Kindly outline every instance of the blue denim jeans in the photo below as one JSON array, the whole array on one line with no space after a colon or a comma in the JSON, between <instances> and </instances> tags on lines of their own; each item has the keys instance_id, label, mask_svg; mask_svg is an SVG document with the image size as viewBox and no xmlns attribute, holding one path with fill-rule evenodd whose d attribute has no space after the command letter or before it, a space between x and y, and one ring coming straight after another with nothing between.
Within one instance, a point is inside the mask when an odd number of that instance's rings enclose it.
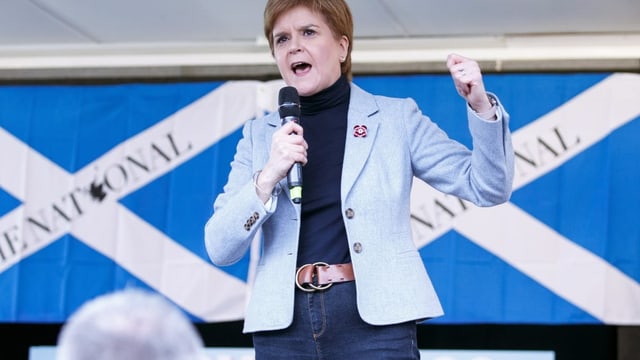
<instances>
[{"instance_id":1,"label":"blue denim jeans","mask_svg":"<svg viewBox=\"0 0 640 360\"><path fill-rule=\"evenodd\" d=\"M420 358L416 337L417 325L413 322L382 326L374 326L366 323L360 318L356 306L355 282L336 283L327 290L308 293L296 289L295 300L294 319L291 326L283 330L259 332L253 334L256 360L290 359L301 360L328 360L391 359L396 360Z\"/></svg>"}]
</instances>

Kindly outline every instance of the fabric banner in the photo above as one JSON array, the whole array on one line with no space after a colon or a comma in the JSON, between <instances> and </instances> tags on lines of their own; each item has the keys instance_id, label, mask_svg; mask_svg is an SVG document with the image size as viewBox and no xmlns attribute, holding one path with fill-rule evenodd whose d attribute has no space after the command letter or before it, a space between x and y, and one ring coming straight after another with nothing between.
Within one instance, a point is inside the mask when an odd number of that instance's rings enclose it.
<instances>
[{"instance_id":1,"label":"fabric banner","mask_svg":"<svg viewBox=\"0 0 640 360\"><path fill-rule=\"evenodd\" d=\"M91 85L30 85L0 86L0 322L62 322L86 300L114 290L134 286L158 291L186 311L196 321L216 322L242 319L255 254L249 253L233 267L215 267L208 259L203 242L203 226L212 212L212 203L226 181L243 122L275 110L278 91L284 84L279 81L243 81L155 84ZM514 193L509 203L485 209L440 193L418 181L411 196L414 238L444 307L445 315L431 323L640 324L640 191L637 186L640 175L640 75L591 73L585 74L486 74L485 87L498 95L510 114L516 158ZM414 98L423 111L452 137L471 147L463 103L447 75L356 76L354 82L370 92L383 95Z\"/></svg>"}]
</instances>

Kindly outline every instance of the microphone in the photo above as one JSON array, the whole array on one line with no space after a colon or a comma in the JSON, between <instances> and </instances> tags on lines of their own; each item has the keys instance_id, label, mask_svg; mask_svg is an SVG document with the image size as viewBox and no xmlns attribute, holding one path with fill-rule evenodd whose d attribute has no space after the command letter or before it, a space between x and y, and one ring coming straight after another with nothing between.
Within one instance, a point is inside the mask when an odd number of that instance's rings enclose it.
<instances>
[{"instance_id":1,"label":"microphone","mask_svg":"<svg viewBox=\"0 0 640 360\"><path fill-rule=\"evenodd\" d=\"M278 110L283 124L291 121L299 123L300 113L299 96L296 88L290 86L286 86L281 89L279 93L278 104ZM292 166L287 175L287 179L290 193L290 197L294 203L298 204L301 203L302 189L303 182L302 179L302 167L300 163L296 161Z\"/></svg>"}]
</instances>

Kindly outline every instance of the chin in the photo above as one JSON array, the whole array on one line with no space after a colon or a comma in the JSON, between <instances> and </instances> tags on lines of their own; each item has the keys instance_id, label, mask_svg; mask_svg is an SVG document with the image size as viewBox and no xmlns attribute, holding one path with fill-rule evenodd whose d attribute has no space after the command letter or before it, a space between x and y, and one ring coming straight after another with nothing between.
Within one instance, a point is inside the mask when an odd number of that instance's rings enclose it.
<instances>
[{"instance_id":1,"label":"chin","mask_svg":"<svg viewBox=\"0 0 640 360\"><path fill-rule=\"evenodd\" d=\"M292 81L294 82L289 83L289 85L295 87L297 90L299 95L302 96L306 96L310 95L311 91L309 88L302 83L300 82Z\"/></svg>"},{"instance_id":2,"label":"chin","mask_svg":"<svg viewBox=\"0 0 640 360\"><path fill-rule=\"evenodd\" d=\"M292 86L296 88L300 96L308 96L314 92L315 84L309 78L305 76L300 76L292 75L284 78L285 82L288 86Z\"/></svg>"}]
</instances>

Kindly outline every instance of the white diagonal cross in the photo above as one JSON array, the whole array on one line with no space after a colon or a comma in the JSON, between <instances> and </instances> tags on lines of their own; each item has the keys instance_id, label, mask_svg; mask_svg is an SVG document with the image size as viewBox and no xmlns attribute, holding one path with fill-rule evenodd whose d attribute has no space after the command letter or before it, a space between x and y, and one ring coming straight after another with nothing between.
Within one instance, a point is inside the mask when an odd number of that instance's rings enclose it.
<instances>
[{"instance_id":1,"label":"white diagonal cross","mask_svg":"<svg viewBox=\"0 0 640 360\"><path fill-rule=\"evenodd\" d=\"M283 85L279 80L267 83L244 81L240 82L227 82L214 91L152 127L124 142L72 175L68 173L5 131L0 127L0 142L11 157L4 156L1 163L0 186L24 203L0 219L0 229L7 229L14 248L27 247L20 255L0 263L0 272L66 234L70 233L91 247L113 260L125 269L193 314L207 321L223 321L243 318L246 283L228 275L193 254L141 219L117 201L182 164L241 126L243 122L264 112L274 110L263 105L274 106L277 89ZM112 164L122 164L126 156L131 156L149 148L151 143L174 157L169 161L156 159L154 172L137 171L136 176L116 185L102 203L91 201L83 191L99 174L104 175L111 169L120 169ZM48 226L48 231L30 234L26 227L17 227L29 216L37 219ZM41 211L50 208L53 203L69 218L60 219L60 212Z\"/></svg>"},{"instance_id":2,"label":"white diagonal cross","mask_svg":"<svg viewBox=\"0 0 640 360\"><path fill-rule=\"evenodd\" d=\"M562 236L547 226L510 203L491 208L481 209L448 197L417 181L412 194L412 213L415 217L414 232L417 247L423 247L447 231L454 229L538 282L607 324L640 324L640 284L604 260ZM528 167L520 163L516 168L514 191L558 167L589 147L607 136L616 129L640 116L640 103L637 99L640 89L640 76L631 74L614 74L575 97L550 113L522 128L512 135L516 152L531 153L525 149L545 134L544 144L554 146L558 151L550 156L535 158L536 167ZM445 213L428 210L436 200L448 207ZM425 222L433 228L424 227Z\"/></svg>"},{"instance_id":3,"label":"white diagonal cross","mask_svg":"<svg viewBox=\"0 0 640 360\"><path fill-rule=\"evenodd\" d=\"M638 323L638 284L603 260L557 234L547 227L510 204L488 209L475 209L464 203L465 209L447 223L447 215L441 216L436 228L425 232L420 224L414 224L414 231L422 233L417 245L421 247L453 228L575 304L607 323ZM0 219L0 229L8 229L44 206L60 202L60 196L72 193L76 187L87 186L95 176L95 169L105 168L131 152L170 133L174 139L188 139L188 151L165 168L147 177L118 188L117 198L121 198L141 187L199 153L240 125L238 121L249 118L273 107L276 90L283 85L278 81L255 86L232 83L242 88L222 94L223 87L141 134L120 145L72 176L0 129L0 140L15 156L2 158L0 168L12 170L0 173L0 184L15 197L23 200L23 205ZM112 193L106 198L113 203L96 205L83 204L84 214L70 223L50 221L61 226L51 230L49 237L29 245L25 257L69 232L107 256L196 315L206 320L217 321L242 317L242 301L247 287L240 281L234 280L182 248L115 201ZM622 125L638 116L640 110L631 96L638 93L639 76L619 74L610 77L549 114L513 134L516 152L537 136L552 129L562 132L569 130L579 134L580 142L563 144L566 148L563 156L540 159L536 167L520 171L514 182L515 190L554 169ZM528 259L523 259L520 249L540 246L542 241L550 248L562 248L564 262L586 264L585 269L598 269L595 285L584 281L585 277L574 267L552 262L559 257L543 252L527 251ZM486 224L507 217L517 218L517 223L535 230L532 234L544 234L544 239L504 230L501 236L483 230ZM421 214L426 199L437 199L446 205L451 199L417 183L412 196L414 213ZM117 243L110 238L112 224L119 224ZM197 110L217 109L209 124L202 122L210 115ZM595 118L596 122L605 119L612 121L581 126L580 121L588 121ZM205 101L217 93L216 106L205 105ZM239 116L247 111L247 104L259 104L244 117ZM253 102L245 101L252 90L258 94ZM170 255L171 261L160 263L156 259ZM177 289L199 289L192 293L180 293ZM13 263L0 263L0 273ZM557 278L557 270L562 268L562 281ZM491 230L499 230L501 224L494 224ZM184 287L184 279L190 279L189 286ZM67 209L73 209L67 196ZM135 243L135 249L124 250ZM547 267L533 266L543 262ZM593 298L594 292L603 296ZM41 186L45 179L49 186ZM224 287L222 293L215 287ZM609 307L620 311L610 312ZM142 240L147 245L140 247Z\"/></svg>"}]
</instances>

